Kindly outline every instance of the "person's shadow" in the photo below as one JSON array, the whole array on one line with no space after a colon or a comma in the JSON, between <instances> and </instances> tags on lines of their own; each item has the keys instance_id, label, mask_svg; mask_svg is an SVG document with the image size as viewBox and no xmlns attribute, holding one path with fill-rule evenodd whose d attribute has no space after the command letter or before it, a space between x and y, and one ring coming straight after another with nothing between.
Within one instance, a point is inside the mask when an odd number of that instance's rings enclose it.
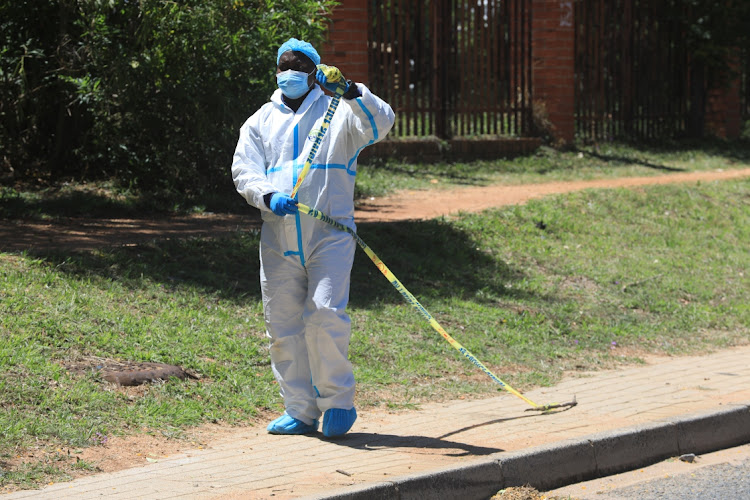
<instances>
[{"instance_id":1,"label":"person's shadow","mask_svg":"<svg viewBox=\"0 0 750 500\"><path fill-rule=\"evenodd\" d=\"M570 410L575 405L571 405L545 412L537 413L531 413L513 417L495 419L457 429L443 435L435 437L373 433L350 433L334 438L327 438L318 433L308 435L325 441L355 449L359 449L371 451L386 450L400 448L418 448L424 450L424 453L432 453L428 450L444 450L449 449L456 450L456 452L442 455L455 457L474 456L484 456L505 451L505 449L480 446L444 439L467 431L515 420L536 417L540 417Z\"/></svg>"},{"instance_id":2,"label":"person's shadow","mask_svg":"<svg viewBox=\"0 0 750 500\"><path fill-rule=\"evenodd\" d=\"M513 417L496 419L457 429L446 434L435 437L373 433L351 433L334 438L327 438L318 433L309 435L328 442L351 448L371 451L386 450L400 448L409 448L422 449L426 454L432 452L429 450L455 450L455 452L441 455L456 457L475 456L484 456L505 451L505 449L481 446L444 439L470 430L514 420L542 416L543 412Z\"/></svg>"},{"instance_id":3,"label":"person's shadow","mask_svg":"<svg viewBox=\"0 0 750 500\"><path fill-rule=\"evenodd\" d=\"M351 433L335 438L327 438L319 434L310 435L325 441L354 449L372 451L391 450L401 448L420 449L426 454L431 454L437 450L455 450L449 453L439 453L442 455L454 457L477 456L485 456L504 451L500 448L484 447L455 441L445 440L440 437L433 438L424 436L369 433Z\"/></svg>"}]
</instances>

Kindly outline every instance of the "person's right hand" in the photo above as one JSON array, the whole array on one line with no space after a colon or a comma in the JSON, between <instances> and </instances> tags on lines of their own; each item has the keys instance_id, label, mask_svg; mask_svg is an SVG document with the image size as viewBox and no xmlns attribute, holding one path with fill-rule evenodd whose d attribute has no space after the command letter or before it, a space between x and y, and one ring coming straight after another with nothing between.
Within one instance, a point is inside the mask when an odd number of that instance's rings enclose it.
<instances>
[{"instance_id":1,"label":"person's right hand","mask_svg":"<svg viewBox=\"0 0 750 500\"><path fill-rule=\"evenodd\" d=\"M339 69L337 67L321 64L317 66L316 81L327 90L335 94L339 85L344 85L344 93L349 90L349 85Z\"/></svg>"},{"instance_id":2,"label":"person's right hand","mask_svg":"<svg viewBox=\"0 0 750 500\"><path fill-rule=\"evenodd\" d=\"M281 193L274 193L270 200L269 207L275 215L282 216L298 213L297 201L285 194Z\"/></svg>"}]
</instances>

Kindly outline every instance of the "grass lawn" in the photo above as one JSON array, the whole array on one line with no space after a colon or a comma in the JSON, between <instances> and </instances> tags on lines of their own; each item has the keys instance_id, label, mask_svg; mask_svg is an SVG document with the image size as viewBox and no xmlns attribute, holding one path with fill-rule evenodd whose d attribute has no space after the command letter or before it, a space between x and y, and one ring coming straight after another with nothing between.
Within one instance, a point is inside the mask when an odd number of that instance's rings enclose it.
<instances>
[{"instance_id":1,"label":"grass lawn","mask_svg":"<svg viewBox=\"0 0 750 500\"><path fill-rule=\"evenodd\" d=\"M535 386L554 384L565 372L593 370L640 362L644 353L697 353L750 342L750 180L647 187L631 190L591 190L533 201L523 205L432 221L360 224L359 234L452 336L510 385L522 391ZM154 241L150 244L85 253L0 254L0 487L31 487L97 467L56 452L39 461L19 459L31 447L57 450L95 446L110 436L152 431L179 438L184 430L209 422L244 425L262 411L281 412L282 408L271 373L258 284L258 232L239 232L227 237ZM358 383L357 407L417 408L424 401L496 395L499 388L437 335L385 280L360 249L353 270L350 309L354 333L350 350ZM374 167L362 169L362 193L373 194L385 184L395 187L438 178L440 185L473 181L472 170L484 182L539 182L553 179L665 173L652 165L686 170L749 167L750 158L741 147L724 156L714 152L654 151L621 147L604 160L589 152L554 153L546 150L533 157L498 162L445 166L403 166L386 181ZM103 360L164 362L181 366L200 378L149 385L135 394L105 383L96 367ZM55 217L48 195L6 191L5 215L31 209L35 216ZM624 166L612 158L638 158Z\"/></svg>"}]
</instances>

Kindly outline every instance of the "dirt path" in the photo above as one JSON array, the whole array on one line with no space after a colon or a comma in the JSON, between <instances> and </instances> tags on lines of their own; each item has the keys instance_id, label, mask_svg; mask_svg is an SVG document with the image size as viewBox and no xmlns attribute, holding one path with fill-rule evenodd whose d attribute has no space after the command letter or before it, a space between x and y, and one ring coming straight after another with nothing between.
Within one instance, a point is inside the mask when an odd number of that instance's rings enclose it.
<instances>
[{"instance_id":1,"label":"dirt path","mask_svg":"<svg viewBox=\"0 0 750 500\"><path fill-rule=\"evenodd\" d=\"M474 212L500 206L522 204L530 200L550 195L594 188L606 188L633 187L647 185L732 179L750 176L750 168L734 170L690 172L669 174L660 176L605 179L582 181L516 185L499 185L465 188L440 192L437 197L433 191L405 191L391 197L366 202L359 207L356 216L357 222L391 221L413 219L428 219L460 212Z\"/></svg>"},{"instance_id":2,"label":"dirt path","mask_svg":"<svg viewBox=\"0 0 750 500\"><path fill-rule=\"evenodd\" d=\"M260 218L257 210L249 210L247 215L202 215L153 219L117 219L71 218L52 223L4 220L0 220L0 251L47 250L55 248L86 250L109 246L134 245L152 240L214 235L260 227ZM515 185L497 185L440 191L438 195L432 190L408 190L386 198L368 200L357 208L356 219L358 223L426 219L463 212L472 212L505 205L522 204L529 200L549 195L593 188L633 187L646 185L733 179L750 176L750 168L736 170L677 173L658 176Z\"/></svg>"}]
</instances>

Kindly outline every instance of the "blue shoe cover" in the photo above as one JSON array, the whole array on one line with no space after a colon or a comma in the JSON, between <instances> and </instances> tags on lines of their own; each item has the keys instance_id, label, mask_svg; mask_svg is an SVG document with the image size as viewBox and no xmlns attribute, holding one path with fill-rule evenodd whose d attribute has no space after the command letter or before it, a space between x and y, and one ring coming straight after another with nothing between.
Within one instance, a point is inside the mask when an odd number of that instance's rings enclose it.
<instances>
[{"instance_id":1,"label":"blue shoe cover","mask_svg":"<svg viewBox=\"0 0 750 500\"><path fill-rule=\"evenodd\" d=\"M344 435L350 430L357 418L356 408L352 408L348 410L335 408L327 409L324 414L322 431L325 437L332 437Z\"/></svg>"},{"instance_id":2,"label":"blue shoe cover","mask_svg":"<svg viewBox=\"0 0 750 500\"><path fill-rule=\"evenodd\" d=\"M314 421L313 424L309 425L301 421L286 414L285 414L270 423L267 428L267 431L271 434L298 435L311 433L316 431L318 426L318 420Z\"/></svg>"}]
</instances>

